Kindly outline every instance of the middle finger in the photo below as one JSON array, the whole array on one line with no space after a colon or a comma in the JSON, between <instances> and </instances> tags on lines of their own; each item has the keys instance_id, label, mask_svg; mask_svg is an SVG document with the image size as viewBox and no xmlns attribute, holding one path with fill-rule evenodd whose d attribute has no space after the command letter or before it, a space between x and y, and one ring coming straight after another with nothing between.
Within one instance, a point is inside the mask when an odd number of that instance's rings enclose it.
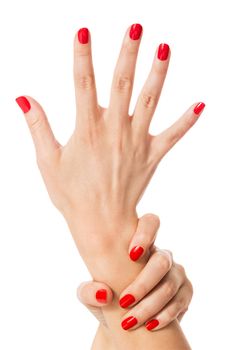
<instances>
[{"instance_id":1,"label":"middle finger","mask_svg":"<svg viewBox=\"0 0 233 350\"><path fill-rule=\"evenodd\" d=\"M139 48L140 40L142 33L143 27L139 24L134 24L129 28L127 29L120 52L114 72L111 90L110 103L109 102L110 117L121 119L120 121L124 120L128 115L129 107L132 91L135 72L136 62ZM117 122L120 120L116 120Z\"/></svg>"}]
</instances>

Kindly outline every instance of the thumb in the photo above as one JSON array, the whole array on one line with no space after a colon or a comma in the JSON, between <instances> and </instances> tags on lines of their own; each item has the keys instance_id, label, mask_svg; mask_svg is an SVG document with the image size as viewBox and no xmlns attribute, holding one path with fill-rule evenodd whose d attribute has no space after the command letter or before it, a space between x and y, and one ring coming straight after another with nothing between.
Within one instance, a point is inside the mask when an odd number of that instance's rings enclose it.
<instances>
[{"instance_id":1,"label":"thumb","mask_svg":"<svg viewBox=\"0 0 233 350\"><path fill-rule=\"evenodd\" d=\"M92 281L87 281L89 282L85 282L81 283L77 289L77 296L80 302L89 309L89 310L99 321L100 322L106 326L107 326L106 322L103 315L102 308L102 307L111 303L113 299L113 293L111 289L105 284L100 282Z\"/></svg>"},{"instance_id":2,"label":"thumb","mask_svg":"<svg viewBox=\"0 0 233 350\"><path fill-rule=\"evenodd\" d=\"M82 303L86 306L92 306L99 307L110 304L112 301L113 297L113 293L111 289L105 284L100 282L92 281L87 281L89 282L85 282L81 283L77 289L77 296L81 303Z\"/></svg>"},{"instance_id":3,"label":"thumb","mask_svg":"<svg viewBox=\"0 0 233 350\"><path fill-rule=\"evenodd\" d=\"M25 116L35 147L38 158L43 158L51 155L62 146L59 143L55 138L45 113L41 105L32 98L28 96L21 96L15 99L17 103L23 112Z\"/></svg>"},{"instance_id":4,"label":"thumb","mask_svg":"<svg viewBox=\"0 0 233 350\"><path fill-rule=\"evenodd\" d=\"M153 214L144 214L138 221L138 223L135 234L133 236L129 246L129 255L131 260L136 261L140 258L147 252L151 249L156 238L160 223L159 217Z\"/></svg>"}]
</instances>

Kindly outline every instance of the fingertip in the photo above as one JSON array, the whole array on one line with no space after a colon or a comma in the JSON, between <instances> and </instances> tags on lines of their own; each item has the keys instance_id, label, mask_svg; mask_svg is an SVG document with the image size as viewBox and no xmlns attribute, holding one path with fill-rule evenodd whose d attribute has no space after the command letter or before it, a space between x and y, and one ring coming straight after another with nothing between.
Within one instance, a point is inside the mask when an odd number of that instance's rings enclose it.
<instances>
[{"instance_id":1,"label":"fingertip","mask_svg":"<svg viewBox=\"0 0 233 350\"><path fill-rule=\"evenodd\" d=\"M141 256L142 258L142 256L144 252L144 248L142 246L138 245L136 246L134 246L130 251L129 256L132 261L137 261Z\"/></svg>"},{"instance_id":2,"label":"fingertip","mask_svg":"<svg viewBox=\"0 0 233 350\"><path fill-rule=\"evenodd\" d=\"M198 115L199 116L203 111L205 107L206 106L204 102L197 102L199 103L195 104L193 110L194 114Z\"/></svg>"},{"instance_id":3,"label":"fingertip","mask_svg":"<svg viewBox=\"0 0 233 350\"><path fill-rule=\"evenodd\" d=\"M107 290L105 289L98 289L96 292L95 296L97 301L100 303L106 304L107 302Z\"/></svg>"},{"instance_id":4,"label":"fingertip","mask_svg":"<svg viewBox=\"0 0 233 350\"><path fill-rule=\"evenodd\" d=\"M31 108L31 105L28 98L24 96L20 96L16 98L15 99L16 102L23 112L23 113L27 113Z\"/></svg>"},{"instance_id":5,"label":"fingertip","mask_svg":"<svg viewBox=\"0 0 233 350\"><path fill-rule=\"evenodd\" d=\"M87 44L89 41L90 37L90 33L88 29L89 28L84 27L82 28L80 28L77 32L77 37L80 44Z\"/></svg>"},{"instance_id":6,"label":"fingertip","mask_svg":"<svg viewBox=\"0 0 233 350\"><path fill-rule=\"evenodd\" d=\"M147 329L149 331L155 330L160 324L159 320L157 319L153 319L148 321L145 323L146 330Z\"/></svg>"},{"instance_id":7,"label":"fingertip","mask_svg":"<svg viewBox=\"0 0 233 350\"><path fill-rule=\"evenodd\" d=\"M96 286L96 288L94 292L95 296L95 300L100 304L103 306L103 305L107 305L111 303L113 298L113 293L112 291L107 285L103 284L102 285Z\"/></svg>"},{"instance_id":8,"label":"fingertip","mask_svg":"<svg viewBox=\"0 0 233 350\"><path fill-rule=\"evenodd\" d=\"M146 251L150 249L154 242L160 225L160 220L158 216L154 214L149 213L144 215L138 220L138 223L136 231L131 241L129 248L129 253L128 251L129 256L132 261L136 261L144 255Z\"/></svg>"}]
</instances>

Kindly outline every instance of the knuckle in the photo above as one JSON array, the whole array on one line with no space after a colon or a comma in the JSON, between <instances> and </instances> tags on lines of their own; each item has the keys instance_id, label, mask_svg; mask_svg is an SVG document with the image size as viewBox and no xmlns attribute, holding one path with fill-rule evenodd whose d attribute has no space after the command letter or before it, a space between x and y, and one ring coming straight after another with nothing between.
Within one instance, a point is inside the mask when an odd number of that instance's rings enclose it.
<instances>
[{"instance_id":1,"label":"knuckle","mask_svg":"<svg viewBox=\"0 0 233 350\"><path fill-rule=\"evenodd\" d=\"M184 297L180 298L176 301L176 309L177 313L183 310L185 306L186 301Z\"/></svg>"},{"instance_id":2,"label":"knuckle","mask_svg":"<svg viewBox=\"0 0 233 350\"><path fill-rule=\"evenodd\" d=\"M147 319L152 316L153 312L153 310L151 304L147 302L148 303L145 303L143 304L139 313L141 316L142 314L144 318Z\"/></svg>"},{"instance_id":3,"label":"knuckle","mask_svg":"<svg viewBox=\"0 0 233 350\"><path fill-rule=\"evenodd\" d=\"M89 90L94 87L95 83L95 79L93 74L86 74L88 75L78 76L77 79L77 87L84 90Z\"/></svg>"},{"instance_id":4,"label":"knuckle","mask_svg":"<svg viewBox=\"0 0 233 350\"><path fill-rule=\"evenodd\" d=\"M169 297L169 299L173 297L176 292L176 287L173 281L172 280L168 280L166 283L165 288L165 294L168 299Z\"/></svg>"},{"instance_id":5,"label":"knuckle","mask_svg":"<svg viewBox=\"0 0 233 350\"><path fill-rule=\"evenodd\" d=\"M176 302L174 305L170 306L167 310L167 318L170 320L172 320L176 318L177 316L177 315L181 309L179 306L179 302Z\"/></svg>"},{"instance_id":6,"label":"knuckle","mask_svg":"<svg viewBox=\"0 0 233 350\"><path fill-rule=\"evenodd\" d=\"M176 264L176 266L180 274L184 277L186 276L185 268L181 265L180 264Z\"/></svg>"},{"instance_id":7,"label":"knuckle","mask_svg":"<svg viewBox=\"0 0 233 350\"><path fill-rule=\"evenodd\" d=\"M144 215L145 220L146 220L151 224L152 224L156 227L160 227L160 219L157 215L150 213Z\"/></svg>"},{"instance_id":8,"label":"knuckle","mask_svg":"<svg viewBox=\"0 0 233 350\"><path fill-rule=\"evenodd\" d=\"M128 55L136 55L138 51L138 46L132 45L132 42L128 42L128 41L124 43L122 47L122 53Z\"/></svg>"},{"instance_id":9,"label":"knuckle","mask_svg":"<svg viewBox=\"0 0 233 350\"><path fill-rule=\"evenodd\" d=\"M192 283L191 284L190 280L187 279L187 284L190 295L191 299L192 298L194 291Z\"/></svg>"},{"instance_id":10,"label":"knuckle","mask_svg":"<svg viewBox=\"0 0 233 350\"><path fill-rule=\"evenodd\" d=\"M144 297L148 292L148 289L146 285L143 281L138 281L137 284L136 286L135 284L136 290L140 291L140 298Z\"/></svg>"},{"instance_id":11,"label":"knuckle","mask_svg":"<svg viewBox=\"0 0 233 350\"><path fill-rule=\"evenodd\" d=\"M141 101L144 108L145 107L147 109L154 109L156 106L157 101L156 97L155 97L151 94L150 94L143 92L140 96Z\"/></svg>"},{"instance_id":12,"label":"knuckle","mask_svg":"<svg viewBox=\"0 0 233 350\"><path fill-rule=\"evenodd\" d=\"M114 86L116 91L121 92L127 91L131 90L132 86L132 79L130 77L126 76L119 76L117 77L116 77Z\"/></svg>"},{"instance_id":13,"label":"knuckle","mask_svg":"<svg viewBox=\"0 0 233 350\"><path fill-rule=\"evenodd\" d=\"M29 122L29 126L32 133L34 133L41 129L43 126L45 122L44 119L37 115L35 115L33 119L32 117L28 122Z\"/></svg>"},{"instance_id":14,"label":"knuckle","mask_svg":"<svg viewBox=\"0 0 233 350\"><path fill-rule=\"evenodd\" d=\"M170 269L170 260L168 255L167 254L163 254L159 252L155 255L155 256L157 267L158 265L160 270L161 269L163 271L169 271Z\"/></svg>"}]
</instances>

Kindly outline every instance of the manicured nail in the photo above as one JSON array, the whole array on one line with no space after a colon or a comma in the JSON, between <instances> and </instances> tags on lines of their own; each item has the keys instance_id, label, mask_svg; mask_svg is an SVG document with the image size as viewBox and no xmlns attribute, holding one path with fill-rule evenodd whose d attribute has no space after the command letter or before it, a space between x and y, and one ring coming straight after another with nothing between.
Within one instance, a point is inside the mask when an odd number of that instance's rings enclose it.
<instances>
[{"instance_id":1,"label":"manicured nail","mask_svg":"<svg viewBox=\"0 0 233 350\"><path fill-rule=\"evenodd\" d=\"M78 32L78 39L81 44L85 44L88 43L89 39L89 32L88 28L81 28Z\"/></svg>"},{"instance_id":2,"label":"manicured nail","mask_svg":"<svg viewBox=\"0 0 233 350\"><path fill-rule=\"evenodd\" d=\"M205 103L201 102L200 102L195 106L194 111L194 113L198 115L198 114L202 113L201 112L205 107Z\"/></svg>"},{"instance_id":3,"label":"manicured nail","mask_svg":"<svg viewBox=\"0 0 233 350\"><path fill-rule=\"evenodd\" d=\"M136 246L132 248L130 252L130 256L131 260L135 261L138 260L143 253L144 251L143 247L139 246Z\"/></svg>"},{"instance_id":4,"label":"manicured nail","mask_svg":"<svg viewBox=\"0 0 233 350\"><path fill-rule=\"evenodd\" d=\"M151 320L147 322L146 321L145 327L146 325L147 330L149 330L149 331L155 328L159 325L159 321L156 319L152 319L154 320Z\"/></svg>"},{"instance_id":5,"label":"manicured nail","mask_svg":"<svg viewBox=\"0 0 233 350\"><path fill-rule=\"evenodd\" d=\"M26 97L22 96L19 97L15 99L17 103L24 113L27 113L31 108L31 106L29 102Z\"/></svg>"},{"instance_id":6,"label":"manicured nail","mask_svg":"<svg viewBox=\"0 0 233 350\"><path fill-rule=\"evenodd\" d=\"M119 303L122 308L126 308L130 305L135 302L135 300L134 296L130 294L126 294L126 295L122 297L119 301Z\"/></svg>"},{"instance_id":7,"label":"manicured nail","mask_svg":"<svg viewBox=\"0 0 233 350\"><path fill-rule=\"evenodd\" d=\"M129 35L132 40L138 40L140 38L142 30L142 26L139 24L133 24L130 29Z\"/></svg>"},{"instance_id":8,"label":"manicured nail","mask_svg":"<svg viewBox=\"0 0 233 350\"><path fill-rule=\"evenodd\" d=\"M167 59L168 58L169 50L169 45L164 43L163 43L159 45L157 57L159 57L157 58L163 61Z\"/></svg>"},{"instance_id":9,"label":"manicured nail","mask_svg":"<svg viewBox=\"0 0 233 350\"><path fill-rule=\"evenodd\" d=\"M129 317L122 321L121 325L124 330L127 330L136 325L138 322L136 318L132 316Z\"/></svg>"},{"instance_id":10,"label":"manicured nail","mask_svg":"<svg viewBox=\"0 0 233 350\"><path fill-rule=\"evenodd\" d=\"M105 289L99 289L101 290L97 290L96 295L96 300L100 303L106 303L107 301L107 290Z\"/></svg>"}]
</instances>

